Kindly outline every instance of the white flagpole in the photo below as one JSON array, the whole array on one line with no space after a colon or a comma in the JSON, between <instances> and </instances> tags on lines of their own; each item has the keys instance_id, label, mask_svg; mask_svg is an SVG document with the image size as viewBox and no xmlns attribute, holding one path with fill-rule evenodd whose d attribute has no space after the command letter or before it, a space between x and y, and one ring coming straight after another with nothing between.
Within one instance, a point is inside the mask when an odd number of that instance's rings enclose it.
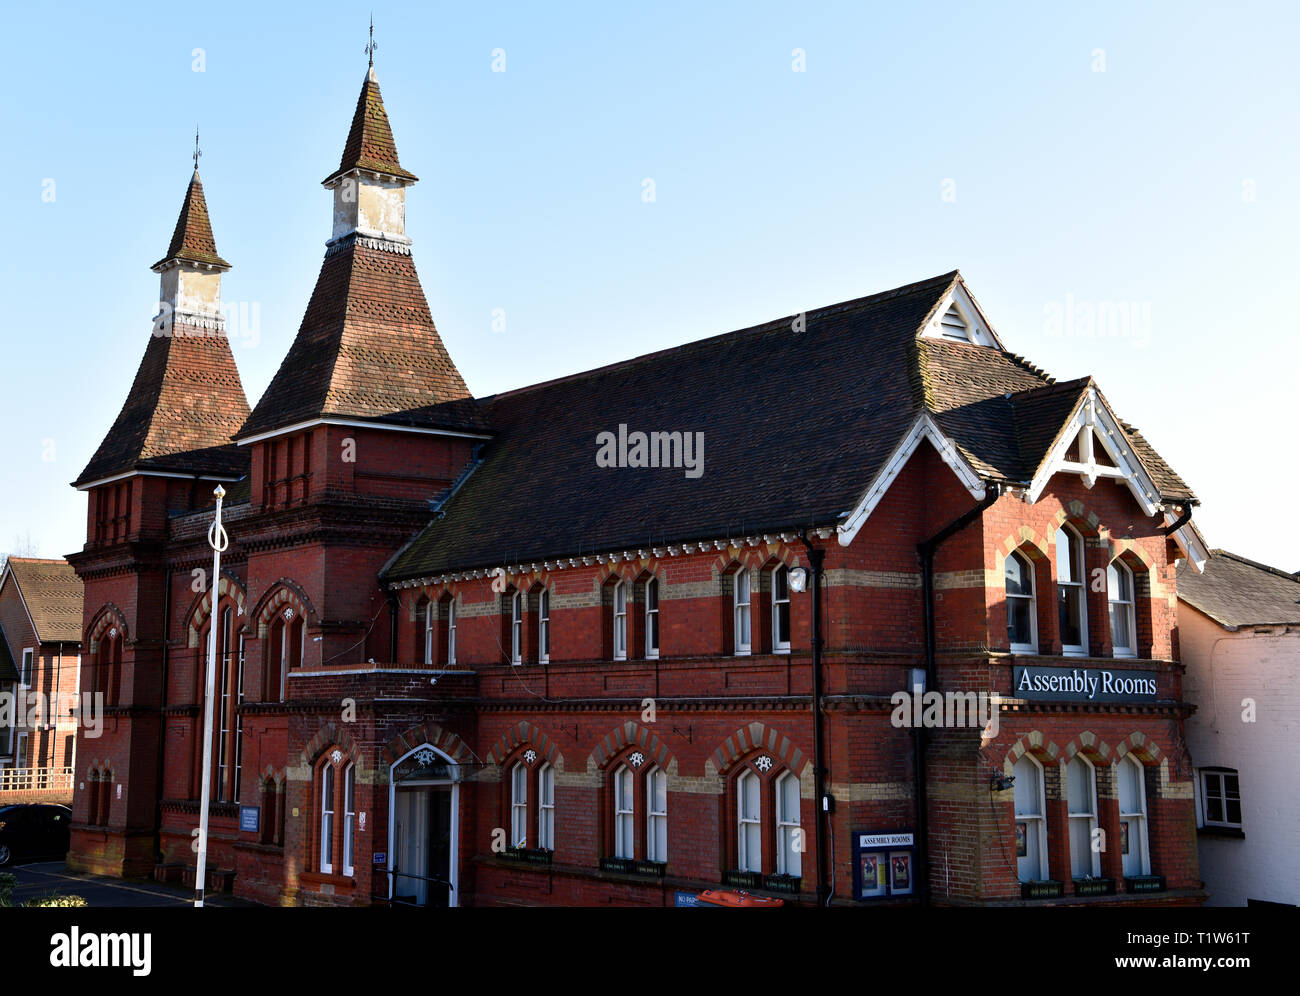
<instances>
[{"instance_id":1,"label":"white flagpole","mask_svg":"<svg viewBox=\"0 0 1300 996\"><path fill-rule=\"evenodd\" d=\"M209 588L212 598L209 616L210 624L209 643L206 668L202 775L194 907L203 907L204 899L212 752L213 703L217 638L219 620L218 601L218 587L220 575L220 554L228 545L228 537L221 523L222 502L225 494L224 488L218 485L214 492L216 499L215 517L208 534L208 541L213 550L213 571Z\"/></svg>"}]
</instances>

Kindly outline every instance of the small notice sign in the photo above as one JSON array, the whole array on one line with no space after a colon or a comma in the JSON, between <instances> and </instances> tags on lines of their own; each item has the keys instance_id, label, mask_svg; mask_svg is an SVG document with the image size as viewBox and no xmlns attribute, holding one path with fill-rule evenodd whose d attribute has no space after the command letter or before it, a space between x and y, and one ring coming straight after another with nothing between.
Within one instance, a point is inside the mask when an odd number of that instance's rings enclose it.
<instances>
[{"instance_id":1,"label":"small notice sign","mask_svg":"<svg viewBox=\"0 0 1300 996\"><path fill-rule=\"evenodd\" d=\"M252 806L240 806L240 830L243 832L258 832L260 827L260 807Z\"/></svg>"}]
</instances>

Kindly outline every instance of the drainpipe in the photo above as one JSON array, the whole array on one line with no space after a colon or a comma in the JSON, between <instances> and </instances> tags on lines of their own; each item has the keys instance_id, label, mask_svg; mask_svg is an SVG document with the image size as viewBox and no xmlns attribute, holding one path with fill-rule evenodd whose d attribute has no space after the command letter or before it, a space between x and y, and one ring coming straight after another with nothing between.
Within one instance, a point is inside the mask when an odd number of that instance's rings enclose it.
<instances>
[{"instance_id":1,"label":"drainpipe","mask_svg":"<svg viewBox=\"0 0 1300 996\"><path fill-rule=\"evenodd\" d=\"M937 690L935 619L933 591L933 566L935 554L939 546L950 537L965 528L995 502L1001 494L1000 485L985 481L985 497L976 505L931 537L919 543L917 549L922 568L926 685L926 691ZM916 808L915 815L918 865L916 879L921 907L928 906L930 901L928 869L929 861L928 818L928 791L925 762L925 751L929 732L923 727L914 727L912 731L914 768L916 787Z\"/></svg>"},{"instance_id":2,"label":"drainpipe","mask_svg":"<svg viewBox=\"0 0 1300 996\"><path fill-rule=\"evenodd\" d=\"M824 735L824 720L822 712L822 647L820 591L825 551L812 545L804 531L800 536L809 560L809 570L813 609L812 658L812 690L814 793L817 808L815 823L817 905L820 909L829 903L830 896L826 871L828 859L827 824L829 817L830 798L825 790L825 776L823 739Z\"/></svg>"},{"instance_id":3,"label":"drainpipe","mask_svg":"<svg viewBox=\"0 0 1300 996\"><path fill-rule=\"evenodd\" d=\"M1172 535L1189 522L1192 517L1192 505L1189 503L1183 506L1180 516L1173 522L1167 525L1159 527L1157 531L1167 536Z\"/></svg>"}]
</instances>

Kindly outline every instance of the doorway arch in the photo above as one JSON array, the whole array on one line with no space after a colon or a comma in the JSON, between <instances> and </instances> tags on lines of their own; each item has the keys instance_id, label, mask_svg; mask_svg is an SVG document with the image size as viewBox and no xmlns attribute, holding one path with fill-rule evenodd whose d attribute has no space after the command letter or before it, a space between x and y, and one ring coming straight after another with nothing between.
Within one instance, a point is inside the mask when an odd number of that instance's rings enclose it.
<instances>
[{"instance_id":1,"label":"doorway arch","mask_svg":"<svg viewBox=\"0 0 1300 996\"><path fill-rule=\"evenodd\" d=\"M398 905L458 907L458 843L460 767L449 754L426 742L408 751L391 764L389 770L388 871L390 904Z\"/></svg>"}]
</instances>

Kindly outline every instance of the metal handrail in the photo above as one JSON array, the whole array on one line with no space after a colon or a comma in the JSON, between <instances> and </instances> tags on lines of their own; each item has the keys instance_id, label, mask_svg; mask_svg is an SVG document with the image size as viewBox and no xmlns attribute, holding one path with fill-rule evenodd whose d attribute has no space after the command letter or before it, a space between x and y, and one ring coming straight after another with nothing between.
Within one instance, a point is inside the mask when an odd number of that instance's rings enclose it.
<instances>
[{"instance_id":1,"label":"metal handrail","mask_svg":"<svg viewBox=\"0 0 1300 996\"><path fill-rule=\"evenodd\" d=\"M401 901L397 898L394 879L398 877L408 878L446 886L449 894L455 890L449 879L438 877L423 876L400 871L396 868L391 868L386 870L390 880L390 890L393 894L388 901L394 905L418 907L422 904Z\"/></svg>"}]
</instances>

